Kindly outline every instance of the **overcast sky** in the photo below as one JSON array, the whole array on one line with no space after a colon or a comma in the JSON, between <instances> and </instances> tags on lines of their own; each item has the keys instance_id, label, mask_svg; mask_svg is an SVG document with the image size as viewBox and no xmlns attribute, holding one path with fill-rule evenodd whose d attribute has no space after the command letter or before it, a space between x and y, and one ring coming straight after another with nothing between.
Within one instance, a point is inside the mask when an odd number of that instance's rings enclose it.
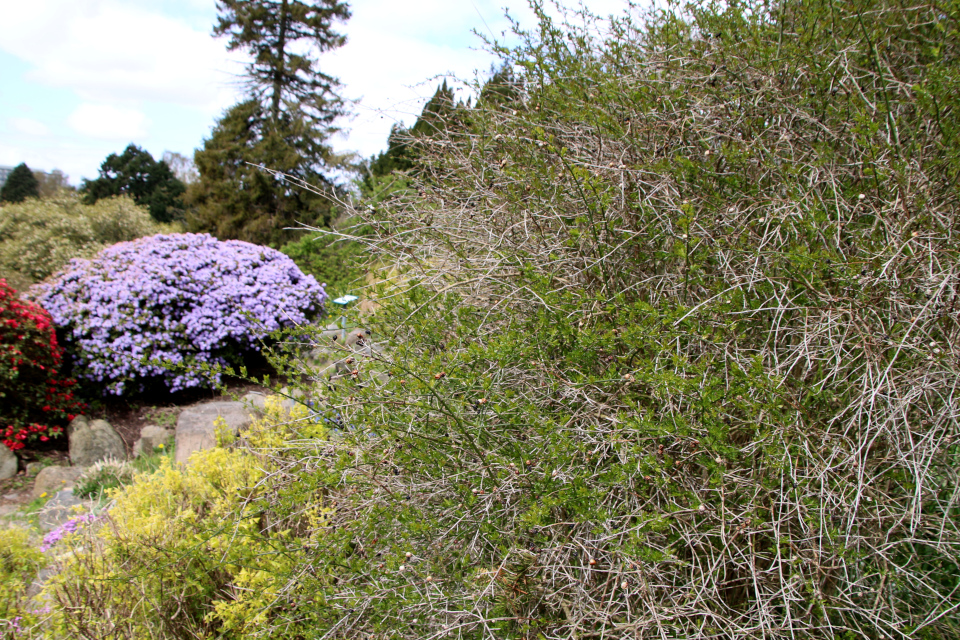
<instances>
[{"instance_id":1,"label":"overcast sky","mask_svg":"<svg viewBox=\"0 0 960 640\"><path fill-rule=\"evenodd\" d=\"M210 37L216 17L215 0L0 0L0 165L13 166L25 161L32 169L65 171L73 184L95 176L102 159L133 141L158 157L167 150L190 156L209 134L217 118L242 96L238 78L243 68L243 55L227 53L225 40ZM474 29L499 36L509 27L503 9L529 27L533 18L524 0L355 0L350 3L353 17L339 29L349 37L347 46L321 56L321 69L341 79L345 98L357 99L352 120L341 123L347 131L333 141L334 148L368 156L383 149L391 123L398 121L410 125L445 73L471 79L476 71L486 74L495 58L483 50ZM600 15L622 12L625 0L589 0L588 7Z\"/></svg>"}]
</instances>

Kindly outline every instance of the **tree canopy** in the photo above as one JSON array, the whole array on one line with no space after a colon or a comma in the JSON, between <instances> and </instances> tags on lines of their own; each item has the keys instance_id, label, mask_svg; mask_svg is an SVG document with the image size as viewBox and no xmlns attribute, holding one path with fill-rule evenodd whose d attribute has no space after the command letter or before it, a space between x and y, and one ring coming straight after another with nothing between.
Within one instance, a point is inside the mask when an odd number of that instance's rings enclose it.
<instances>
[{"instance_id":1,"label":"tree canopy","mask_svg":"<svg viewBox=\"0 0 960 640\"><path fill-rule=\"evenodd\" d=\"M36 198L40 196L39 183L33 173L24 162L14 168L8 176L6 181L0 189L0 202L5 202L16 203L21 202L30 197Z\"/></svg>"},{"instance_id":2,"label":"tree canopy","mask_svg":"<svg viewBox=\"0 0 960 640\"><path fill-rule=\"evenodd\" d=\"M300 222L312 225L327 225L333 216L331 197L336 192L329 171L341 162L326 142L334 130L333 121L343 113L342 102L335 92L337 81L319 70L315 54L341 46L346 40L332 28L334 23L350 17L346 3L326 1L309 4L293 0L220 0L217 5L220 18L213 35L229 35L228 48L245 50L254 57L247 69L248 99L228 110L194 158L200 179L191 186L188 197L193 208L187 220L190 229L210 232L221 238L235 238L279 246L295 235L284 228Z\"/></svg>"},{"instance_id":3,"label":"tree canopy","mask_svg":"<svg viewBox=\"0 0 960 640\"><path fill-rule=\"evenodd\" d=\"M218 22L214 30L216 36L229 36L228 50L243 49L254 57L245 70L252 95L266 98L271 118L277 122L287 100L296 106L304 116L327 125L338 112L339 100L334 93L339 81L319 70L315 55L342 46L347 39L334 31L334 22L347 20L351 15L347 3L331 0L306 3L295 0L217 0ZM304 53L295 46L301 41L306 41L312 53Z\"/></svg>"},{"instance_id":4,"label":"tree canopy","mask_svg":"<svg viewBox=\"0 0 960 640\"><path fill-rule=\"evenodd\" d=\"M265 107L258 100L252 99L230 108L217 124L211 136L195 154L195 160L201 179L191 185L188 197L192 209L186 221L191 230L209 232L222 239L231 238L278 246L295 237L295 233L285 228L303 224L324 226L329 223L333 214L331 200L321 194L334 192L334 186L317 168L316 157L325 158L327 150L314 136L309 119L292 112L281 113L281 125L275 125ZM310 185L311 189L302 188L303 184Z\"/></svg>"},{"instance_id":5,"label":"tree canopy","mask_svg":"<svg viewBox=\"0 0 960 640\"><path fill-rule=\"evenodd\" d=\"M147 207L152 218L159 222L169 222L182 215L183 205L181 197L185 190L185 185L175 177L169 166L163 161L156 161L149 152L132 143L126 147L122 155L110 154L101 165L98 178L93 180L84 180L80 188L85 204L92 204L103 198L121 195L129 195L138 204Z\"/></svg>"}]
</instances>

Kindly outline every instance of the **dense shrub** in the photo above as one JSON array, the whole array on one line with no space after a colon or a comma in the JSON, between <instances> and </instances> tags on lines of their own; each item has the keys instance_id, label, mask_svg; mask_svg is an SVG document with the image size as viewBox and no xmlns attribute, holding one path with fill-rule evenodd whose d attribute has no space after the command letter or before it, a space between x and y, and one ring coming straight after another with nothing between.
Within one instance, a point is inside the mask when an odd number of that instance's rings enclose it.
<instances>
[{"instance_id":1,"label":"dense shrub","mask_svg":"<svg viewBox=\"0 0 960 640\"><path fill-rule=\"evenodd\" d=\"M465 111L416 149L418 199L382 203L370 217L377 260L398 274L370 328L392 342L316 398L323 416L344 427L334 440L318 444L298 430L278 442L253 442L264 475L242 510L290 534L276 565L262 565L236 601L268 594L249 636L367 638L637 638L944 639L958 637L960 564L957 302L960 298L958 226L960 7L948 4L814 2L702 4L597 28L589 18L559 28L541 13L540 28L503 56L519 73L512 96ZM174 558L188 557L179 537L158 543Z\"/></svg>"},{"instance_id":2,"label":"dense shrub","mask_svg":"<svg viewBox=\"0 0 960 640\"><path fill-rule=\"evenodd\" d=\"M338 503L323 535L314 535L289 579L313 597L309 603L295 590L262 633L283 629L286 620L312 616L316 637L602 638L956 638L960 632L960 517L958 357L960 109L960 4L874 2L716 3L600 26L587 19L560 28L547 18L504 58L520 74L513 99L466 111L416 148L419 198L359 211L376 230L374 257L405 277L370 323L374 333L393 340L382 356L357 363L326 399L349 429L326 456L292 446L261 451L287 473L270 476L274 505ZM322 498L305 498L301 484L317 477L328 483Z\"/></svg>"},{"instance_id":3,"label":"dense shrub","mask_svg":"<svg viewBox=\"0 0 960 640\"><path fill-rule=\"evenodd\" d=\"M71 348L80 377L102 383L108 393L122 394L133 381L133 390L141 390L150 379L162 380L171 391L206 385L219 378L219 374L202 375L196 366L237 363L245 350L259 349L259 340L278 327L303 323L322 311L326 293L312 276L305 276L288 257L274 250L240 241L221 242L206 234L175 234L155 236L108 247L91 260L77 260L47 284L38 285L38 294ZM192 369L167 370L164 364L181 365Z\"/></svg>"},{"instance_id":4,"label":"dense shrub","mask_svg":"<svg viewBox=\"0 0 960 640\"><path fill-rule=\"evenodd\" d=\"M26 608L27 602L25 597L27 589L33 581L38 571L44 564L44 556L34 545L26 531L15 528L1 528L0 533L0 637L13 637L31 623L33 617Z\"/></svg>"},{"instance_id":5,"label":"dense shrub","mask_svg":"<svg viewBox=\"0 0 960 640\"><path fill-rule=\"evenodd\" d=\"M18 298L17 293L0 278L0 436L7 447L14 450L36 441L45 442L62 434L64 424L82 409L83 405L72 395L74 381L60 376L63 351L58 344L52 321L48 313L38 305Z\"/></svg>"},{"instance_id":6,"label":"dense shrub","mask_svg":"<svg viewBox=\"0 0 960 640\"><path fill-rule=\"evenodd\" d=\"M249 451L219 447L194 453L185 468L166 458L157 472L138 476L133 484L109 493L114 502L103 527L83 541L84 551L64 559L46 594L60 606L49 623L66 637L242 638L255 636L264 622L283 606L285 595L299 589L283 577L292 570L303 542L287 524L274 519L270 510L264 511L264 476L277 470ZM285 412L277 399L267 399L266 415L245 432L248 441L271 448L286 441L299 425L314 426L303 407ZM270 634L270 638L303 638L310 620L291 620L286 630ZM322 509L300 513L315 526L323 521Z\"/></svg>"},{"instance_id":7,"label":"dense shrub","mask_svg":"<svg viewBox=\"0 0 960 640\"><path fill-rule=\"evenodd\" d=\"M364 285L365 265L367 255L362 237L369 232L369 228L359 228L345 220L320 234L305 232L301 239L288 243L281 247L280 251L291 258L304 273L314 276L320 282L325 283L325 289L332 297L355 292Z\"/></svg>"},{"instance_id":8,"label":"dense shrub","mask_svg":"<svg viewBox=\"0 0 960 640\"><path fill-rule=\"evenodd\" d=\"M103 199L92 205L82 204L78 195L68 191L62 191L55 196L41 200L34 199L18 204L4 205L0 211L0 277L7 276L21 283L31 283L45 279L65 266L71 258L89 258L110 244L174 230L171 226L156 224L150 217L145 208L137 206L129 197Z\"/></svg>"}]
</instances>

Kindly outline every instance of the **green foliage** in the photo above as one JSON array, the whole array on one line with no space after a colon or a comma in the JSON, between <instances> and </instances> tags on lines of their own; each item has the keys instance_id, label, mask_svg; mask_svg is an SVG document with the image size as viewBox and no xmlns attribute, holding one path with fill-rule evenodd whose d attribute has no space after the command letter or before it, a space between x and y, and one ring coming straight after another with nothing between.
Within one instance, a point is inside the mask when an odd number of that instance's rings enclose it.
<instances>
[{"instance_id":1,"label":"green foliage","mask_svg":"<svg viewBox=\"0 0 960 640\"><path fill-rule=\"evenodd\" d=\"M131 143L121 155L111 154L102 163L99 171L100 177L94 180L84 180L80 189L85 203L91 205L104 198L125 195L130 196L139 205L146 207L154 220L161 223L168 223L183 217L183 204L181 197L186 189L185 185L174 176L169 166L163 161L156 161L149 152Z\"/></svg>"},{"instance_id":2,"label":"green foliage","mask_svg":"<svg viewBox=\"0 0 960 640\"><path fill-rule=\"evenodd\" d=\"M368 160L361 162L359 168L361 176L360 187L364 196L376 200L379 189L375 184L378 180L396 173L400 174L415 170L418 165L418 140L436 135L447 128L456 120L458 112L464 105L456 102L454 93L445 79L424 107L413 126L407 129L399 125L392 126L387 142L388 146L387 150ZM397 178L402 179L399 174Z\"/></svg>"},{"instance_id":3,"label":"green foliage","mask_svg":"<svg viewBox=\"0 0 960 640\"><path fill-rule=\"evenodd\" d=\"M75 581L131 590L118 602L141 603L164 634L174 607L195 625L177 632L241 637L676 638L956 638L960 539L955 337L958 333L957 121L960 4L808 3L699 5L651 12L641 24L620 18L600 29L587 14L558 25L535 3L541 24L500 55L516 72L507 101L488 99L418 141L414 191L399 189L353 214L369 222L383 305L368 326L387 340L383 351L343 353L352 370L333 381L284 352L275 361L311 408L299 423L276 415L233 450L210 454L217 465L180 472L211 498L155 509L180 491L144 492L128 518L118 510L112 582ZM125 623L145 613L67 601L87 624ZM258 470L242 489L218 475L242 459ZM133 529L155 526L149 545L123 548ZM156 596L160 579L178 590L165 602ZM259 528L243 528L255 511Z\"/></svg>"},{"instance_id":4,"label":"green foliage","mask_svg":"<svg viewBox=\"0 0 960 640\"><path fill-rule=\"evenodd\" d=\"M217 3L218 23L214 30L214 36L230 35L228 50L240 49L250 53L252 60L247 67L246 74L254 95L269 94L269 117L275 122L280 121L280 113L292 102L308 112L308 118L315 124L328 124L337 101L330 102L330 95L337 84L336 80L318 70L316 55L342 46L347 39L333 30L334 21L345 21L351 17L347 3L333 0L305 3L298 0L286 0L279 4L262 0L221 0ZM311 47L305 49L296 45L303 40Z\"/></svg>"},{"instance_id":5,"label":"green foliage","mask_svg":"<svg viewBox=\"0 0 960 640\"><path fill-rule=\"evenodd\" d=\"M194 158L200 179L191 186L187 199L194 207L187 219L190 230L208 232L222 239L238 239L278 247L298 237L289 227L328 225L335 218L333 204L339 194L327 172L344 162L332 152L326 141L333 132L332 122L343 113L342 102L334 93L338 81L318 70L314 54L339 47L346 40L332 29L334 22L350 18L347 4L333 0L309 4L293 0L276 3L259 0L224 0L218 2L219 20L213 35L230 35L228 49L249 51L254 59L246 68L250 92L248 99L228 110ZM297 44L310 44L311 49L298 48Z\"/></svg>"},{"instance_id":6,"label":"green foliage","mask_svg":"<svg viewBox=\"0 0 960 640\"><path fill-rule=\"evenodd\" d=\"M145 209L137 205L127 196L100 200L94 205L84 205L76 194L64 191L50 198L2 206L0 218L0 276L6 276L20 283L30 283L44 280L62 268L73 258L90 258L109 245L153 234L176 232L176 227L158 224L152 220Z\"/></svg>"},{"instance_id":7,"label":"green foliage","mask_svg":"<svg viewBox=\"0 0 960 640\"><path fill-rule=\"evenodd\" d=\"M24 610L26 590L33 581L38 571L45 563L43 555L32 543L27 531L15 528L2 528L0 532L0 626L5 631L15 618L20 618L20 622L14 628L26 626L28 622L23 620L24 615L30 617L29 613Z\"/></svg>"},{"instance_id":8,"label":"green foliage","mask_svg":"<svg viewBox=\"0 0 960 640\"><path fill-rule=\"evenodd\" d=\"M316 234L306 233L297 241L288 243L279 249L285 254L290 257L305 274L312 275L320 282L324 284L325 291L332 298L351 292L364 285L363 278L366 273L366 244L351 238L369 235L369 228L354 226L348 221L344 221L340 224L334 225L332 232Z\"/></svg>"},{"instance_id":9,"label":"green foliage","mask_svg":"<svg viewBox=\"0 0 960 640\"><path fill-rule=\"evenodd\" d=\"M879 2L698 6L685 13L652 12L641 25L622 18L601 31L582 15L559 27L540 9L540 27L502 57L518 71L510 104L488 99L417 142L416 200L402 195L357 212L369 220L386 280L370 328L391 340L387 354L351 363L355 371L325 391L321 414L346 429L326 459L290 449L261 452L297 473L273 485L279 503L289 502L305 478L323 478L337 507L310 567L338 582L300 578L315 594L311 605L289 598L290 617L315 615L317 635L423 637L454 631L461 637L736 637L755 632L772 637L955 637L958 628L956 588L960 585L956 414L957 242L956 70L960 64L960 7Z\"/></svg>"},{"instance_id":10,"label":"green foliage","mask_svg":"<svg viewBox=\"0 0 960 640\"><path fill-rule=\"evenodd\" d=\"M312 127L301 111L293 109L282 114L275 124L259 101L250 100L232 107L217 124L211 136L194 155L200 179L189 187L188 198L192 208L186 219L189 231L210 233L220 239L236 239L278 247L303 233L289 228L302 225L327 226L335 216L330 197L335 193L334 185L316 168L337 162L324 144L325 133Z\"/></svg>"},{"instance_id":11,"label":"green foliage","mask_svg":"<svg viewBox=\"0 0 960 640\"><path fill-rule=\"evenodd\" d=\"M36 178L24 162L13 169L0 189L0 202L15 203L22 202L28 198L39 198L39 184Z\"/></svg>"},{"instance_id":12,"label":"green foliage","mask_svg":"<svg viewBox=\"0 0 960 640\"><path fill-rule=\"evenodd\" d=\"M124 461L116 460L105 460L97 463L88 468L78 480L73 493L80 498L97 498L103 495L108 491L128 484L133 481L135 471L132 465Z\"/></svg>"}]
</instances>

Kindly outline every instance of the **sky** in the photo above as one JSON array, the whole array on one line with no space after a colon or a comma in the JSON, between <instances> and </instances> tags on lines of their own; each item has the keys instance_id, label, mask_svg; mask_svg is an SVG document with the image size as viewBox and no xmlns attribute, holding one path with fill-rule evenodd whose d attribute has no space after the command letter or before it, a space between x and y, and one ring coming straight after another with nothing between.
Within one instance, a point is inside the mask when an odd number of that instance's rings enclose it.
<instances>
[{"instance_id":1,"label":"sky","mask_svg":"<svg viewBox=\"0 0 960 640\"><path fill-rule=\"evenodd\" d=\"M120 153L132 141L159 159L166 150L191 157L226 109L242 99L243 53L226 51L226 38L214 39L211 34L217 15L215 0L0 0L0 165L13 166L25 161L33 170L62 170L76 186L84 178L96 178L99 166L109 153ZM392 123L411 125L446 74L463 79L487 76L496 57L486 51L474 30L502 39L510 34L505 11L526 27L534 27L533 15L524 0L352 0L352 18L337 29L349 39L345 47L320 55L320 70L341 80L341 96L353 100L351 117L340 122L343 131L330 142L336 150L368 157L384 149ZM586 6L599 15L621 14L626 8L626 0L589 0Z\"/></svg>"}]
</instances>

